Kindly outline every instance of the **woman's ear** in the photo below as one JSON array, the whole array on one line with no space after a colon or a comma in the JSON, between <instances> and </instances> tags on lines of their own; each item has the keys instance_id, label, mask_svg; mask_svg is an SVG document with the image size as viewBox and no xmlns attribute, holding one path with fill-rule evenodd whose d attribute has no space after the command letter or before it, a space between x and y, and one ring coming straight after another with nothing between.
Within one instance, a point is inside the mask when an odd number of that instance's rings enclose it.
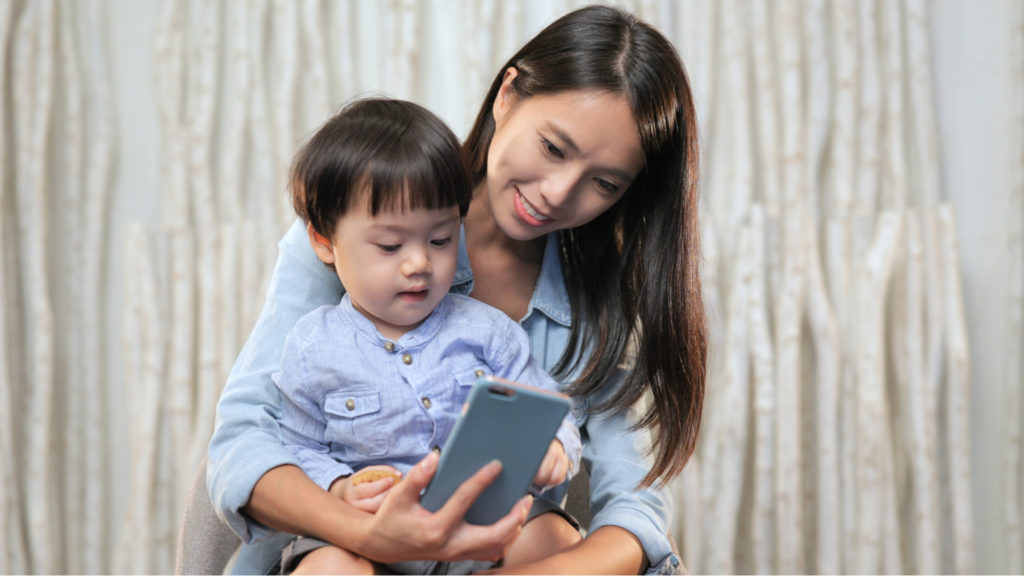
<instances>
[{"instance_id":1,"label":"woman's ear","mask_svg":"<svg viewBox=\"0 0 1024 576\"><path fill-rule=\"evenodd\" d=\"M332 244L330 240L316 231L310 222L307 226L307 232L311 246L319 259L326 264L333 265L335 261Z\"/></svg>"},{"instance_id":2,"label":"woman's ear","mask_svg":"<svg viewBox=\"0 0 1024 576\"><path fill-rule=\"evenodd\" d=\"M496 123L502 120L512 110L516 96L516 91L513 84L518 75L518 70L514 67L510 67L505 70L501 84L492 106L492 114Z\"/></svg>"}]
</instances>

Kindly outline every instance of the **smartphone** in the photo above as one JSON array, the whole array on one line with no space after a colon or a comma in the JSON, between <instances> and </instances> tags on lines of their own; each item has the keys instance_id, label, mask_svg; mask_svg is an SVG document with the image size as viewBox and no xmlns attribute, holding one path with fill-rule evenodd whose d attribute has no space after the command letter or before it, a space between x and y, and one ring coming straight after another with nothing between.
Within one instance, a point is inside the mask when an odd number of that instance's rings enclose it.
<instances>
[{"instance_id":1,"label":"smartphone","mask_svg":"<svg viewBox=\"0 0 1024 576\"><path fill-rule=\"evenodd\" d=\"M464 518L469 524L490 525L507 514L517 501L526 494L563 419L570 409L570 401L567 395L490 376L483 376L475 383L469 395L468 408L460 417L442 451L437 471L421 496L421 504L430 511L438 511L462 483L490 461L497 459L502 463L502 473L477 499Z\"/></svg>"}]
</instances>

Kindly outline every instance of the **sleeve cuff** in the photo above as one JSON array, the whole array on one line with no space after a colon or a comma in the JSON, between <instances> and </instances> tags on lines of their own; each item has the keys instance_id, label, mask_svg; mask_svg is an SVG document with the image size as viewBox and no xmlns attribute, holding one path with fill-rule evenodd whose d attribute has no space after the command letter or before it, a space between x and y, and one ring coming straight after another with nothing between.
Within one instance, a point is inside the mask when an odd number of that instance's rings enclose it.
<instances>
[{"instance_id":1,"label":"sleeve cuff","mask_svg":"<svg viewBox=\"0 0 1024 576\"><path fill-rule=\"evenodd\" d=\"M615 526L626 530L635 536L639 541L647 558L649 566L645 574L680 574L682 564L667 534L663 533L655 523L636 517L635 512L621 515L606 511L591 521L588 532L592 532L604 526Z\"/></svg>"}]
</instances>

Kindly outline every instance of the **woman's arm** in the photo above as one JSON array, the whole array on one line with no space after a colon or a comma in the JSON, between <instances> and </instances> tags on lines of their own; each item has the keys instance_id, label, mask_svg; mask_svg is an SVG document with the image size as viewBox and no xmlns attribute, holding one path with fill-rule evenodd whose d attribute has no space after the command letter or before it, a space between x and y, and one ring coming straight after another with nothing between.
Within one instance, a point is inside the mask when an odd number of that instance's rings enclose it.
<instances>
[{"instance_id":1,"label":"woman's arm","mask_svg":"<svg viewBox=\"0 0 1024 576\"><path fill-rule=\"evenodd\" d=\"M511 573L520 574L640 574L646 570L647 563L642 546L633 534L626 530L615 526L607 526L598 529L570 549L536 562L516 565ZM501 569L488 572L498 574L505 572Z\"/></svg>"},{"instance_id":2,"label":"woman's arm","mask_svg":"<svg viewBox=\"0 0 1024 576\"><path fill-rule=\"evenodd\" d=\"M652 487L640 488L640 483L652 467L652 460L649 456L650 434L645 430L634 430L633 425L636 421L634 414L638 407L616 413L590 414L584 425L584 458L590 470L590 502L592 517L589 529L593 535L604 529L614 527L627 531L642 548L647 573L676 573L680 563L669 536L669 525L672 514L672 498L667 488ZM589 401L589 407L599 403L622 381L622 372Z\"/></svg>"},{"instance_id":3,"label":"woman's arm","mask_svg":"<svg viewBox=\"0 0 1024 576\"><path fill-rule=\"evenodd\" d=\"M210 444L207 483L213 505L219 516L246 542L261 539L274 533L243 513L242 509L250 500L257 484L269 470L285 465L297 465L296 460L282 443L277 417L281 406L280 392L272 382L271 375L278 370L286 337L299 318L319 306L341 301L341 285L334 273L322 265L309 246L305 226L297 220L279 243L280 252L271 280L266 302L259 318L229 376L218 405L216 426Z\"/></svg>"}]
</instances>

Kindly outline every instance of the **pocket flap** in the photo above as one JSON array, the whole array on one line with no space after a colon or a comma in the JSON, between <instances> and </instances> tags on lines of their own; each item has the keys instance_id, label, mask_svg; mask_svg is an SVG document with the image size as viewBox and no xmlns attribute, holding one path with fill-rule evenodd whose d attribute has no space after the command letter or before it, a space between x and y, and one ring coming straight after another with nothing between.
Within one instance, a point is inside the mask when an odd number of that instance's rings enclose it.
<instances>
[{"instance_id":1,"label":"pocket flap","mask_svg":"<svg viewBox=\"0 0 1024 576\"><path fill-rule=\"evenodd\" d=\"M380 411L380 392L358 393L336 392L327 395L325 399L324 411L333 416L343 418L355 418Z\"/></svg>"}]
</instances>

